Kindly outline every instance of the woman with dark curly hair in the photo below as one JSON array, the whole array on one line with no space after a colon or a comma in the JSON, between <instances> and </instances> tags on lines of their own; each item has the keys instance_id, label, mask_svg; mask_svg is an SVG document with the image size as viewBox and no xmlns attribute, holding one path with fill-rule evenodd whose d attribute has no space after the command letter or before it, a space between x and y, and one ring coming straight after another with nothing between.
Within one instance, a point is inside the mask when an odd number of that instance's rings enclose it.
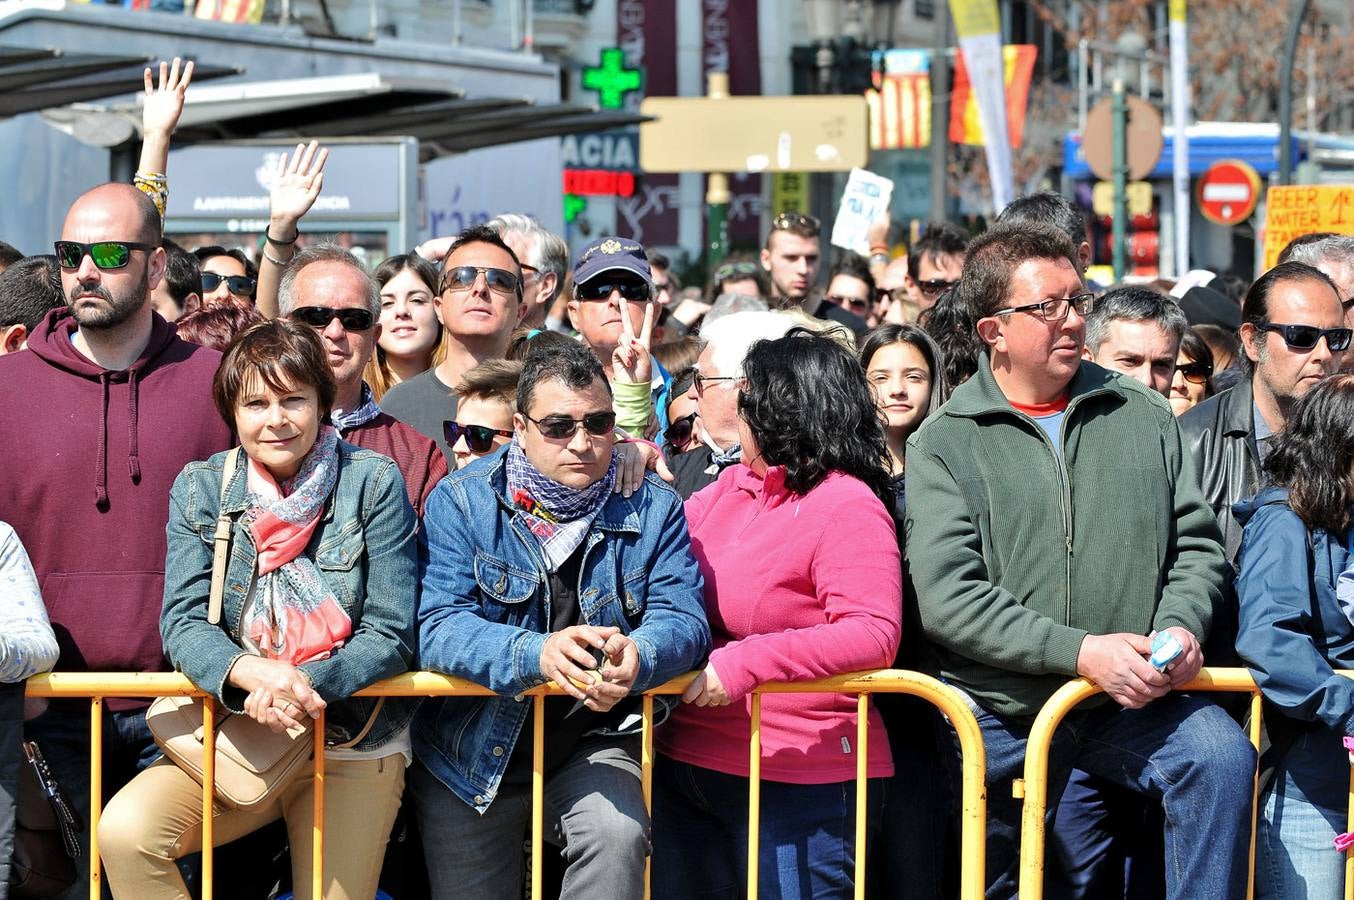
<instances>
[{"instance_id":1,"label":"woman with dark curly hair","mask_svg":"<svg viewBox=\"0 0 1354 900\"><path fill-rule=\"evenodd\" d=\"M752 344L742 367L738 405L742 460L685 503L692 545L705 582L705 601L716 648L658 738L654 810L654 897L663 898L738 896L745 884L750 694L764 682L807 680L891 664L901 632L901 573L884 439L873 395L854 356L830 340L796 327L784 338ZM846 898L852 895L855 843L856 697L843 694L766 694L761 703L760 897ZM870 710L867 766L871 830L877 829L883 779L894 772L887 736L877 711Z\"/></svg>"},{"instance_id":2,"label":"woman with dark curly hair","mask_svg":"<svg viewBox=\"0 0 1354 900\"><path fill-rule=\"evenodd\" d=\"M1239 559L1240 626L1236 646L1271 708L1280 713L1265 716L1271 744L1260 764L1275 771L1260 800L1256 848L1256 898L1337 898L1343 896L1345 858L1332 842L1345 829L1350 760L1341 739L1354 735L1354 682L1336 672L1354 667L1354 558L1350 551L1354 513L1354 375L1336 375L1324 380L1298 401L1263 465L1270 484L1254 498L1236 505L1235 514L1244 527Z\"/></svg>"}]
</instances>

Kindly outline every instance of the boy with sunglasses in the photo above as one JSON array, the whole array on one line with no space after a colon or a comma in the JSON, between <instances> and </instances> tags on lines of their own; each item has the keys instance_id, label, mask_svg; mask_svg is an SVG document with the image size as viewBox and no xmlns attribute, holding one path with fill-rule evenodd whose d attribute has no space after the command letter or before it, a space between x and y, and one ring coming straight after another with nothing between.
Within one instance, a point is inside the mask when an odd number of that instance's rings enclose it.
<instances>
[{"instance_id":1,"label":"boy with sunglasses","mask_svg":"<svg viewBox=\"0 0 1354 900\"><path fill-rule=\"evenodd\" d=\"M1290 406L1325 377L1338 371L1352 340L1337 288L1321 270L1291 260L1277 265L1255 281L1243 299L1241 335L1244 352L1240 360L1247 379L1203 402L1179 418L1180 427L1204 493L1223 532L1228 559L1235 563L1243 531L1232 515L1233 504L1254 494L1258 486L1260 466L1267 454L1272 437L1283 430Z\"/></svg>"},{"instance_id":2,"label":"boy with sunglasses","mask_svg":"<svg viewBox=\"0 0 1354 900\"><path fill-rule=\"evenodd\" d=\"M415 764L408 777L425 846L433 898L507 900L520 895L523 871L522 841L529 822L534 738L544 739L546 830L564 837L564 898L641 896L649 831L639 767L638 694L701 663L710 648L710 634L703 609L701 576L693 558L680 498L652 474L630 498L612 490L620 465L612 445L616 418L611 387L596 356L580 344L539 344L528 349L517 391L512 443L443 480L430 499L420 548L419 657L422 667L474 681L498 693L492 698L436 698L423 704L412 727ZM552 682L568 696L544 699L544 733L537 735L527 690Z\"/></svg>"},{"instance_id":3,"label":"boy with sunglasses","mask_svg":"<svg viewBox=\"0 0 1354 900\"><path fill-rule=\"evenodd\" d=\"M459 469L494 452L507 444L512 437L517 388L522 370L521 362L506 360L489 360L470 370L454 388L458 399L456 418L444 423L444 436L455 456L455 467Z\"/></svg>"}]
</instances>

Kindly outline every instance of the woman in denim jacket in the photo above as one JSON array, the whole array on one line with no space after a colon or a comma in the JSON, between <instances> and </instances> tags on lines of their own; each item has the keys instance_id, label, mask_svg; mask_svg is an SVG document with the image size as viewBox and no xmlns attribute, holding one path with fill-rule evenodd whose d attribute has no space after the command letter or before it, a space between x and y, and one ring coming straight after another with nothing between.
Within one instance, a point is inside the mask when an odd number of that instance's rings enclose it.
<instances>
[{"instance_id":1,"label":"woman in denim jacket","mask_svg":"<svg viewBox=\"0 0 1354 900\"><path fill-rule=\"evenodd\" d=\"M1271 485L1234 509L1244 528L1239 559L1240 628L1236 647L1267 700L1266 722L1271 744L1260 766L1275 771L1261 798L1256 845L1256 898L1342 898L1346 859L1332 844L1346 822L1350 762L1341 740L1354 734L1354 682L1336 672L1354 667L1354 559L1349 553L1354 488L1354 375L1331 376L1299 400L1263 466Z\"/></svg>"},{"instance_id":2,"label":"woman in denim jacket","mask_svg":"<svg viewBox=\"0 0 1354 900\"><path fill-rule=\"evenodd\" d=\"M212 387L217 408L238 434L244 451L232 450L186 467L172 488L162 633L166 653L176 667L228 709L281 732L325 713L326 737L324 897L374 897L385 844L399 804L407 764L413 701L351 697L355 691L408 669L413 655L416 569L415 521L399 470L389 458L341 442L326 421L335 389L320 340L311 328L281 318L249 328L226 353ZM110 885L119 898L187 898L174 860L201 848L201 787L166 758L146 769L112 799L98 827ZM280 817L288 823L296 898L310 898L313 782L308 773L290 783L266 809L219 811L214 821L214 841L230 842ZM207 621L215 525L220 510L235 519L220 622ZM221 492L226 457L234 452L239 465Z\"/></svg>"}]
</instances>

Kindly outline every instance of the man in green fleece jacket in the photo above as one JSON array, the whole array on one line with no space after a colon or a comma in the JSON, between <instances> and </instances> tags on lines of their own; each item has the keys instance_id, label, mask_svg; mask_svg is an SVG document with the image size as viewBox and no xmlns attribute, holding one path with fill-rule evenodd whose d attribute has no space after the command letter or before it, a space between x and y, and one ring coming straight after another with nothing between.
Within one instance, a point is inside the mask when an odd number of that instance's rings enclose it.
<instances>
[{"instance_id":1,"label":"man in green fleece jacket","mask_svg":"<svg viewBox=\"0 0 1354 900\"><path fill-rule=\"evenodd\" d=\"M998 226L971 243L958 290L973 310L986 350L976 374L910 439L907 456L907 551L932 671L970 697L984 734L988 768L987 896L1015 897L1020 807L1012 798L1011 779L1019 776L1031 719L1056 688L1078 674L1096 682L1114 702L1090 703L1067 718L1054 741L1047 808L1054 809L1072 765L1157 799L1165 806L1168 897L1241 898L1246 893L1254 752L1236 724L1207 698L1176 693L1202 668L1201 648L1222 595L1225 562L1216 523L1190 471L1171 410L1159 394L1081 358L1086 314L1093 304L1072 262L1076 250L1067 236L1050 226ZM1154 631L1172 635L1184 649L1163 673L1148 662Z\"/></svg>"}]
</instances>

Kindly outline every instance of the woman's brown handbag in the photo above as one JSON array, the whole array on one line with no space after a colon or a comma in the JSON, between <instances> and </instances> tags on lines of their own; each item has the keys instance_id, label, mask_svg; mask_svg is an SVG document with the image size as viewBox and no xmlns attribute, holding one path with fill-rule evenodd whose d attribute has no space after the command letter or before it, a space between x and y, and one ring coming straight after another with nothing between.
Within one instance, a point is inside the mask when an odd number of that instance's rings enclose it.
<instances>
[{"instance_id":1,"label":"woman's brown handbag","mask_svg":"<svg viewBox=\"0 0 1354 900\"><path fill-rule=\"evenodd\" d=\"M77 876L75 861L81 856L80 832L82 825L77 813L51 772L36 742L23 741L23 751L16 795L16 822L10 880L10 896L16 900L48 897L62 892L75 883Z\"/></svg>"},{"instance_id":2,"label":"woman's brown handbag","mask_svg":"<svg viewBox=\"0 0 1354 900\"><path fill-rule=\"evenodd\" d=\"M268 804L304 770L313 753L312 727L277 732L247 716L226 714L215 718L215 771L214 792L217 802L229 809L252 809ZM190 697L161 697L152 702L146 717L152 736L167 757L200 784L203 780L204 700ZM226 568L230 550L233 521L224 511L218 515L214 538L214 554L207 620L213 625L220 623ZM222 502L236 468L238 451L233 451L226 457L221 490ZM384 703L381 697L364 728L341 748L351 747L365 737Z\"/></svg>"}]
</instances>

